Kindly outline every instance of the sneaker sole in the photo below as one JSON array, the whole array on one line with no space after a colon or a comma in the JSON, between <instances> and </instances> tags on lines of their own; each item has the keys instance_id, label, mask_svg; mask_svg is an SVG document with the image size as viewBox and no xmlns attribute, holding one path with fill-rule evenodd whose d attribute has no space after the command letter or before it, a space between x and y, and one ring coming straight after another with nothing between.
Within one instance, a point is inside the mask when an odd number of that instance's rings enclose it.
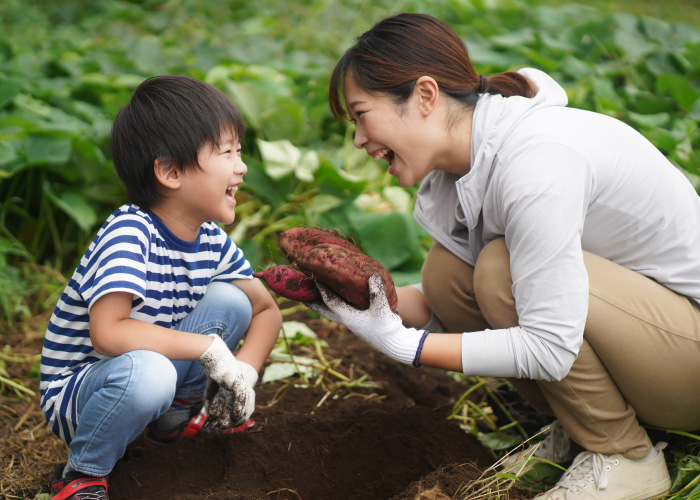
<instances>
[{"instance_id":1,"label":"sneaker sole","mask_svg":"<svg viewBox=\"0 0 700 500\"><path fill-rule=\"evenodd\" d=\"M648 500L668 493L671 489L672 484L670 478L666 478L660 481L635 492L633 496L625 495L609 499L610 500Z\"/></svg>"}]
</instances>

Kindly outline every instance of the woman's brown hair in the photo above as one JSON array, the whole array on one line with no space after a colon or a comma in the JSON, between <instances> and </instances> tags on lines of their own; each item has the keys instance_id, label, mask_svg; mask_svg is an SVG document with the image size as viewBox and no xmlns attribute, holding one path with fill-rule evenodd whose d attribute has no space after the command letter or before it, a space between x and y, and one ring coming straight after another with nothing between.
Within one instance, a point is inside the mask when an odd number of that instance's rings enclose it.
<instances>
[{"instance_id":1,"label":"woman's brown hair","mask_svg":"<svg viewBox=\"0 0 700 500\"><path fill-rule=\"evenodd\" d=\"M347 50L336 66L331 76L329 88L329 100L331 111L336 118L346 117L346 110L341 100L344 77L349 71L357 86L366 91L387 94L398 104L406 102L413 90L416 80L422 76L431 76L438 83L440 90L470 108L474 106L480 93L500 94L506 97L516 95L531 97L536 94L526 78L516 72L506 72L486 79L476 72L470 60L465 44L451 28L441 21L429 15L403 13L382 20L358 38L355 45Z\"/></svg>"}]
</instances>

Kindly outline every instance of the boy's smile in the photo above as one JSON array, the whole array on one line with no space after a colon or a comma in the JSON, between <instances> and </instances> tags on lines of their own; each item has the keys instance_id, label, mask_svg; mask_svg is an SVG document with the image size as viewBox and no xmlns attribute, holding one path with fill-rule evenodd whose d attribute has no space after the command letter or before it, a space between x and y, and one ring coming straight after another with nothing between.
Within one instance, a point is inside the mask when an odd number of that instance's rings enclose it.
<instances>
[{"instance_id":1,"label":"boy's smile","mask_svg":"<svg viewBox=\"0 0 700 500\"><path fill-rule=\"evenodd\" d=\"M192 241L197 237L201 224L208 222L219 222L230 225L235 219L236 194L243 181L243 177L247 171L247 167L241 158L241 147L237 138L231 132L222 134L220 145L206 144L200 148L198 155L199 167L183 171L170 172L178 179L173 189L169 189L166 200L151 210L180 238L187 241Z\"/></svg>"},{"instance_id":2,"label":"boy's smile","mask_svg":"<svg viewBox=\"0 0 700 500\"><path fill-rule=\"evenodd\" d=\"M198 227L201 223L211 221L229 224L233 222L235 218L236 195L238 188L243 183L243 175L247 172L247 168L241 157L240 143L230 133L222 136L221 144L217 146L206 145L201 148L198 157L200 169L189 171L185 176L183 187L187 193L183 203L190 205L192 216L199 218Z\"/></svg>"}]
</instances>

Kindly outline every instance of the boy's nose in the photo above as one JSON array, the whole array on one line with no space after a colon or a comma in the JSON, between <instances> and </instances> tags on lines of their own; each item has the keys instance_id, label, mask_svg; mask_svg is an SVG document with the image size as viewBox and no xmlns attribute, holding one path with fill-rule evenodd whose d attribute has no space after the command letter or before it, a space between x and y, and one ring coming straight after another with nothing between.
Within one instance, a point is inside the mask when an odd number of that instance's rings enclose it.
<instances>
[{"instance_id":1,"label":"boy's nose","mask_svg":"<svg viewBox=\"0 0 700 500\"><path fill-rule=\"evenodd\" d=\"M234 173L241 176L246 174L248 169L246 164L241 160L241 161L237 162L235 167L234 169Z\"/></svg>"}]
</instances>

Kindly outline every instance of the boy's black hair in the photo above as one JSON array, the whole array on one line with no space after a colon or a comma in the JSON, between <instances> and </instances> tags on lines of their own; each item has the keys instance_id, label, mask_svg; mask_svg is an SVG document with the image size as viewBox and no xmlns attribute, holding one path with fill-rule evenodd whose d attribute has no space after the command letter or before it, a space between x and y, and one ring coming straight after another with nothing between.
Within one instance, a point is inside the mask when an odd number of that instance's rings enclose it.
<instances>
[{"instance_id":1,"label":"boy's black hair","mask_svg":"<svg viewBox=\"0 0 700 500\"><path fill-rule=\"evenodd\" d=\"M130 202L148 210L162 199L154 172L154 163L157 158L169 162L182 171L198 168L198 151L207 143L219 147L222 132L229 130L235 132L237 140L242 142L245 131L245 123L239 111L230 99L218 89L206 83L190 77L177 75L164 75L147 79L138 86L127 105L121 108L116 117L111 131L111 144L112 156L117 173L125 185Z\"/></svg>"}]
</instances>

